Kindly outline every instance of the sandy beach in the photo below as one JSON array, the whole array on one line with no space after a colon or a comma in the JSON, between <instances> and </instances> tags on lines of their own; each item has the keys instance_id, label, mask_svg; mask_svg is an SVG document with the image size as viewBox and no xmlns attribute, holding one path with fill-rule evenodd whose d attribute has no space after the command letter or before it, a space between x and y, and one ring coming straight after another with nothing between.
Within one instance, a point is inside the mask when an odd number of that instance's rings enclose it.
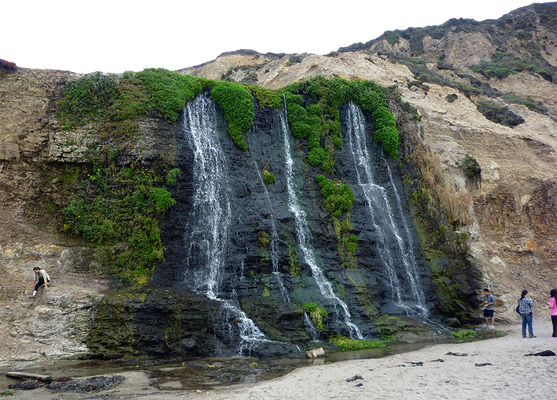
<instances>
[{"instance_id":1,"label":"sandy beach","mask_svg":"<svg viewBox=\"0 0 557 400\"><path fill-rule=\"evenodd\" d=\"M194 399L227 400L248 399L252 400L287 399L413 399L460 399L493 399L497 398L513 400L548 399L557 398L557 356L526 356L548 350L557 353L557 338L551 338L551 323L547 320L537 320L534 325L535 338L522 338L521 327L517 325L496 327L507 335L493 339L454 344L441 344L429 346L416 351L382 358L347 361L303 367L276 379L249 384L231 386L208 391L196 390L159 390L149 385L149 376L140 371L122 373L127 378L116 388L99 392L78 393L72 392L57 392L44 388L27 391L17 390L10 399L56 399L60 400L81 399Z\"/></svg>"}]
</instances>

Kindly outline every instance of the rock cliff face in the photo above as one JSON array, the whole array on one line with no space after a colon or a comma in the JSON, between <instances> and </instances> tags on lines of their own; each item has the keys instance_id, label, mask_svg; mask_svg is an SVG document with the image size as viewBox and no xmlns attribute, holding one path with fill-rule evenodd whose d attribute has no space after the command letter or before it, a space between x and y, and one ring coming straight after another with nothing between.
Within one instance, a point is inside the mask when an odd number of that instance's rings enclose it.
<instances>
[{"instance_id":1,"label":"rock cliff face","mask_svg":"<svg viewBox=\"0 0 557 400\"><path fill-rule=\"evenodd\" d=\"M474 264L483 271L483 283L495 292L499 300L503 317L512 319L512 307L522 288L529 288L538 304L544 302L557 277L555 185L557 177L557 116L556 55L557 36L554 19L557 3L545 3L522 8L493 21L451 20L441 26L390 32L370 42L354 44L325 56L309 54L288 55L262 54L246 51L224 54L212 62L182 70L186 74L254 83L271 88L318 75L370 79L384 86L397 85L403 101L416 108L420 120L414 133L439 160L448 190L462 191L470 195L468 224L460 230L469 234L469 255ZM511 128L488 120L475 106L483 101L503 106L523 118L525 122ZM476 160L481 168L480 183L470 188L462 162L468 156ZM499 75L486 73L481 63L497 68L511 70ZM537 65L540 69L520 67L516 64L525 61ZM528 102L516 102L516 98L527 99L541 107L542 111Z\"/></svg>"},{"instance_id":2,"label":"rock cliff face","mask_svg":"<svg viewBox=\"0 0 557 400\"><path fill-rule=\"evenodd\" d=\"M555 2L520 9L496 21L481 22L452 20L438 29L397 31L365 44L357 44L326 56L261 54L247 50L222 55L214 61L180 71L189 75L251 83L273 89L316 76L370 79L383 86L397 85L402 102L392 106L403 137L402 162L415 167L402 167L409 196L414 182L428 174L411 163L413 155L428 159L443 193L464 200L465 214L452 230L467 257L445 257L446 268L460 264L460 288L473 306L474 291L489 286L498 299L499 319L512 320L515 299L523 288L529 289L537 306L543 303L557 280L557 93L555 75L557 34L548 15L555 15ZM72 164L79 164L90 141L89 128L69 132L62 130L54 114L65 83L78 77L70 72L19 69L12 73L0 72L0 217L4 224L0 232L0 312L1 366L82 354L139 354L141 346L149 346L155 354L205 354L198 349L219 350L226 338L201 336L218 324L220 303L202 296L178 292L172 282L182 279L174 266L185 257L182 242L194 188L186 181L192 177L192 149L188 147L181 121L171 124L148 118L140 122L141 139L126 156L147 163L162 155L184 171L183 183L173 193L179 202L167 219L162 237L167 248L166 263L157 269L156 281L159 288L140 298L136 294L107 296L106 291L117 285L109 272L111 254L118 249L95 249L59 233L55 211L63 206L68 193L59 190ZM249 155L238 150L230 140L222 140L228 158L233 215L243 216L232 223L230 262L238 268L222 283L229 293L227 282L234 282L242 308L273 339L279 340L286 330L292 341L308 339L300 310L288 302L275 306L281 292L260 232L272 233L268 198L272 199L282 249L277 255L290 297L296 297L299 303L311 301L312 291L295 291L296 283L311 276L293 277L288 270L292 264L288 243L295 222L288 212L282 157L276 146L279 137L277 115L258 113L248 138ZM365 269L344 270L328 271L344 287L356 321L372 334L374 326L365 324L375 308L384 308L381 290L373 286ZM312 172L300 170L300 179L314 235L321 239L323 264L339 266L334 229L327 219ZM27 303L32 266L45 267L54 278L54 285L40 305ZM523 122L511 128L490 120L479 109L483 101L522 118ZM442 313L442 296L435 292L423 259L430 255L417 256L428 302ZM364 209L356 207L352 216L354 232L366 233ZM373 243L360 244L360 262L374 266ZM274 166L278 182L267 188L261 181L261 169ZM198 313L213 316L202 320L182 311L179 304L189 304ZM348 180L347 159L339 154L337 168ZM509 75L490 73L488 67L512 69ZM536 61L536 68L517 67L519 60ZM474 160L478 166L471 175L465 160ZM102 333L105 328L117 333L110 342ZM395 182L404 193L402 176L397 177ZM281 331L273 330L278 320L285 328ZM271 345L265 354L277 354ZM528 51L534 42L538 53ZM369 292L373 292L375 301L369 303ZM248 237L253 246L245 248Z\"/></svg>"}]
</instances>

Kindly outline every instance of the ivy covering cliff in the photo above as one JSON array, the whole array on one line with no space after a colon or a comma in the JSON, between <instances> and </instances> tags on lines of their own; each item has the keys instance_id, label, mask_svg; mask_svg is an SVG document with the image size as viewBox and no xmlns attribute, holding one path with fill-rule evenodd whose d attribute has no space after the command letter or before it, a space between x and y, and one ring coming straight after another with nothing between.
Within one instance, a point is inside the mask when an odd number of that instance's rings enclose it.
<instances>
[{"instance_id":1,"label":"ivy covering cliff","mask_svg":"<svg viewBox=\"0 0 557 400\"><path fill-rule=\"evenodd\" d=\"M214 101L223 112L231 138L241 150L248 150L244 135L253 125L255 98L260 107L278 109L285 105L292 134L297 138L307 142L307 164L320 168L330 179L317 173L316 180L322 189L324 205L329 212L336 228L340 255L355 253L357 237L348 235L353 197L350 188L334 177L335 149L342 148L342 134L340 126L340 109L343 104L353 101L372 116L375 122L374 139L395 159L398 153L398 134L393 116L389 110L383 89L371 81L316 78L296 83L277 90L193 77L162 69L147 69L140 72L127 72L121 75L95 73L68 83L58 109L58 117L66 129L87 125L94 127L106 145L89 148L87 172L82 173L84 179L69 199L62 212L64 219L63 231L83 238L93 244L102 246L125 242L128 248L117 257L115 272L139 283L147 282L156 264L164 261L164 247L160 237L160 225L164 214L176 203L168 190L181 172L163 159L149 166L132 163L123 167L118 162L119 150L132 146L139 136L138 121L146 117L160 118L169 123L174 123L187 102L207 89ZM270 174L267 170L266 182L270 182Z\"/></svg>"}]
</instances>

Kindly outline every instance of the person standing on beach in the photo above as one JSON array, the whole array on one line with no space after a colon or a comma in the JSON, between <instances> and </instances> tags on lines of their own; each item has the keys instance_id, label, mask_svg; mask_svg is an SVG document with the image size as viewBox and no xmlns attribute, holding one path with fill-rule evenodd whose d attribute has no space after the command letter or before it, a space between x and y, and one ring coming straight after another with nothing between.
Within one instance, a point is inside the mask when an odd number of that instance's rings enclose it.
<instances>
[{"instance_id":1,"label":"person standing on beach","mask_svg":"<svg viewBox=\"0 0 557 400\"><path fill-rule=\"evenodd\" d=\"M526 338L526 326L528 326L529 337L533 338L537 337L533 334L533 326L532 322L533 318L533 302L528 294L528 290L522 290L521 297L518 301L519 307L519 312L522 318L522 334L523 338Z\"/></svg>"},{"instance_id":2,"label":"person standing on beach","mask_svg":"<svg viewBox=\"0 0 557 400\"><path fill-rule=\"evenodd\" d=\"M490 328L494 328L494 311L495 297L490 293L489 289L485 288L483 290L484 294L484 298L483 302L484 306L484 316L485 324Z\"/></svg>"},{"instance_id":3,"label":"person standing on beach","mask_svg":"<svg viewBox=\"0 0 557 400\"><path fill-rule=\"evenodd\" d=\"M34 267L33 270L34 274L34 279L33 283L34 289L33 294L29 297L34 299L36 295L39 288L43 285L45 286L45 289L49 289L48 288L50 284L50 277L46 271L46 270L42 269L39 267Z\"/></svg>"},{"instance_id":4,"label":"person standing on beach","mask_svg":"<svg viewBox=\"0 0 557 400\"><path fill-rule=\"evenodd\" d=\"M553 332L552 337L557 338L557 289L552 289L550 292L550 300L547 309L548 307L551 311L551 321L552 319Z\"/></svg>"}]
</instances>

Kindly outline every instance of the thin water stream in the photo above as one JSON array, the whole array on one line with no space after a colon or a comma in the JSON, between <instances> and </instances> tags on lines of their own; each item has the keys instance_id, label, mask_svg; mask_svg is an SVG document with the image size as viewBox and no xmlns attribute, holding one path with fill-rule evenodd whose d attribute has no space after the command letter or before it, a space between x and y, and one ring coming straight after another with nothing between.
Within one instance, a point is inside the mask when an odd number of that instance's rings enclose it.
<instances>
[{"instance_id":1,"label":"thin water stream","mask_svg":"<svg viewBox=\"0 0 557 400\"><path fill-rule=\"evenodd\" d=\"M286 107L284 107L284 111L280 114L281 132L284 145L284 153L286 169L286 176L288 196L288 206L295 219L297 244L302 253L304 262L310 267L314 279L324 299L328 301L335 310L347 328L351 338L358 339L364 338L357 325L352 322L351 316L347 306L334 292L331 284L326 278L322 270L319 266L316 256L311 245L311 233L308 225L306 213L301 206L298 197L294 179L295 174L294 169L294 163L291 152L290 133L287 122Z\"/></svg>"},{"instance_id":2,"label":"thin water stream","mask_svg":"<svg viewBox=\"0 0 557 400\"><path fill-rule=\"evenodd\" d=\"M391 196L395 198L395 204L396 210L401 217L402 228L398 226L394 216L387 188L378 184L375 179L371 153L367 143L367 132L365 119L360 109L353 103L349 103L347 117L347 129L348 145L357 179L357 183L363 193L370 223L374 228L379 256L384 266L386 275L390 285L391 297L396 306L407 315L428 315L424 293L420 283L412 238L402 210L401 200L393 180L391 171L384 159L383 161L387 168L391 185Z\"/></svg>"}]
</instances>

